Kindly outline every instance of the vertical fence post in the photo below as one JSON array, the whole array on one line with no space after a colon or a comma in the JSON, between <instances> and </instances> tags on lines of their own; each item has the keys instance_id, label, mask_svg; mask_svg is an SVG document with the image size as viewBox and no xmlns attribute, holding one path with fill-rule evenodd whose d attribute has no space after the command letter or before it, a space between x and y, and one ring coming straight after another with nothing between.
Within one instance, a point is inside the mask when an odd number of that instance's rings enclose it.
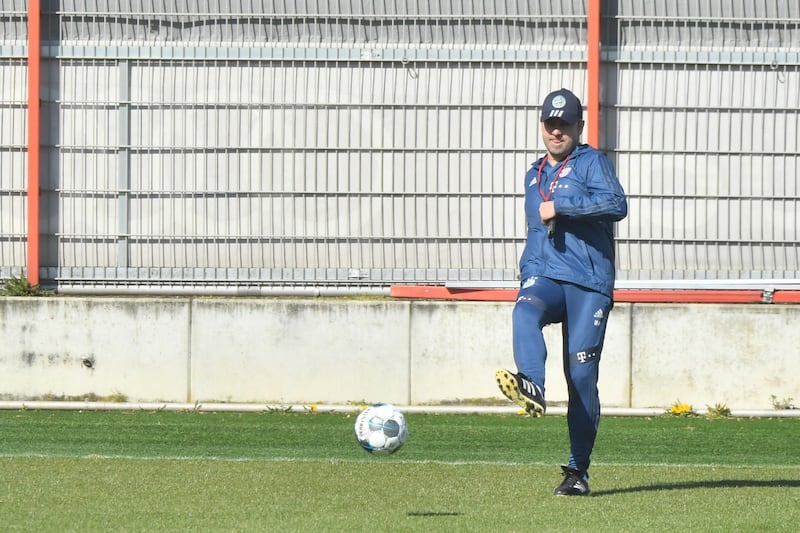
<instances>
[{"instance_id":1,"label":"vertical fence post","mask_svg":"<svg viewBox=\"0 0 800 533\"><path fill-rule=\"evenodd\" d=\"M119 210L117 252L117 269L126 269L129 265L128 237L130 232L129 224L130 156L130 63L124 60L119 62L119 79L120 87L119 96L120 100L119 111L119 122L120 126L119 135L119 185L118 202Z\"/></svg>"},{"instance_id":2,"label":"vertical fence post","mask_svg":"<svg viewBox=\"0 0 800 533\"><path fill-rule=\"evenodd\" d=\"M32 285L39 285L40 245L40 108L41 19L41 0L28 0L28 102L27 107L28 125L28 147L27 226L27 280Z\"/></svg>"},{"instance_id":3,"label":"vertical fence post","mask_svg":"<svg viewBox=\"0 0 800 533\"><path fill-rule=\"evenodd\" d=\"M587 25L587 77L588 81L587 94L587 143L596 148L600 148L599 144L600 86L601 79L600 66L600 40L601 0L588 0Z\"/></svg>"}]
</instances>

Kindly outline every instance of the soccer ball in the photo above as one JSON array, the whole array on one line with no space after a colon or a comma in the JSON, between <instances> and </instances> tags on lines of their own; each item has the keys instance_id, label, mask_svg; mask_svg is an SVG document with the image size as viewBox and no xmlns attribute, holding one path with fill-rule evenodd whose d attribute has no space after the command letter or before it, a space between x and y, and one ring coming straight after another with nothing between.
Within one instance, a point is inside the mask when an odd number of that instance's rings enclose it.
<instances>
[{"instance_id":1,"label":"soccer ball","mask_svg":"<svg viewBox=\"0 0 800 533\"><path fill-rule=\"evenodd\" d=\"M408 427L404 415L393 405L386 403L378 403L368 407L359 414L355 423L355 434L359 444L368 452L378 454L390 454L396 452L404 443L408 434Z\"/></svg>"}]
</instances>

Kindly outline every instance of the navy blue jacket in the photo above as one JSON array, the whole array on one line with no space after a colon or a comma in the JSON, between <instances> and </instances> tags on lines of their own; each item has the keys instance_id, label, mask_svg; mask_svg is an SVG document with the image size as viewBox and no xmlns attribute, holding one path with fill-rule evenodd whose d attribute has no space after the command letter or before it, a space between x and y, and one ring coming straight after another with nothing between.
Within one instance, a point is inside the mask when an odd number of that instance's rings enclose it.
<instances>
[{"instance_id":1,"label":"navy blue jacket","mask_svg":"<svg viewBox=\"0 0 800 533\"><path fill-rule=\"evenodd\" d=\"M527 220L527 241L520 260L521 280L525 280L533 276L542 276L579 285L612 297L615 278L614 222L621 220L627 215L627 199L610 160L601 152L587 145L578 145L570 155L552 194L556 213L556 229L552 238L548 237L548 228L540 220L539 207L543 200L540 190L546 195L561 163L549 168L545 157L533 163L525 177L525 209ZM541 188L537 178L540 165L544 165Z\"/></svg>"}]
</instances>

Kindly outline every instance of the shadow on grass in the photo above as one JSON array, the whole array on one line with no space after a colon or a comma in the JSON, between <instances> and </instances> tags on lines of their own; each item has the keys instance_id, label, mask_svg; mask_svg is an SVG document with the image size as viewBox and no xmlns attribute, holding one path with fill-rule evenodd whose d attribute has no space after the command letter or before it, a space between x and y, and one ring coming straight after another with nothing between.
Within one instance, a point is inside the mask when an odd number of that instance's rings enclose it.
<instances>
[{"instance_id":1,"label":"shadow on grass","mask_svg":"<svg viewBox=\"0 0 800 533\"><path fill-rule=\"evenodd\" d=\"M602 490L590 492L590 495L594 497L631 493L679 490L704 489L729 488L796 488L800 487L800 480L789 480L785 479L771 480L755 480L733 479L731 480L715 480L679 483L667 483Z\"/></svg>"},{"instance_id":2,"label":"shadow on grass","mask_svg":"<svg viewBox=\"0 0 800 533\"><path fill-rule=\"evenodd\" d=\"M412 511L407 513L408 516L413 517L429 517L452 516L460 516L464 513L459 512L441 511Z\"/></svg>"}]
</instances>

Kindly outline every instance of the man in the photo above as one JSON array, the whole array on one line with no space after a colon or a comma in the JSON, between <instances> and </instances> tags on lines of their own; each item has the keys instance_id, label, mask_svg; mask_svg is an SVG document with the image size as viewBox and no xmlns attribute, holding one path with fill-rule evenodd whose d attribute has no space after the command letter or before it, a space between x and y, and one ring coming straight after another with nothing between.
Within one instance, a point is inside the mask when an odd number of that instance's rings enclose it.
<instances>
[{"instance_id":1,"label":"man","mask_svg":"<svg viewBox=\"0 0 800 533\"><path fill-rule=\"evenodd\" d=\"M553 493L557 495L585 495L589 493L588 470L600 418L600 406L597 386L599 365L609 313L613 306L613 291L615 275L613 223L627 216L627 200L610 160L598 150L579 142L584 126L581 101L566 88L550 93L544 100L541 117L541 133L547 152L544 157L535 162L525 175L525 211L527 219L527 241L520 260L521 286L512 315L513 349L517 373L502 369L497 370L495 376L502 393L532 416L539 417L545 413L545 363L547 351L542 330L547 324L562 323L564 371L568 387L568 423L571 452L568 464L561 466L565 478Z\"/></svg>"}]
</instances>

